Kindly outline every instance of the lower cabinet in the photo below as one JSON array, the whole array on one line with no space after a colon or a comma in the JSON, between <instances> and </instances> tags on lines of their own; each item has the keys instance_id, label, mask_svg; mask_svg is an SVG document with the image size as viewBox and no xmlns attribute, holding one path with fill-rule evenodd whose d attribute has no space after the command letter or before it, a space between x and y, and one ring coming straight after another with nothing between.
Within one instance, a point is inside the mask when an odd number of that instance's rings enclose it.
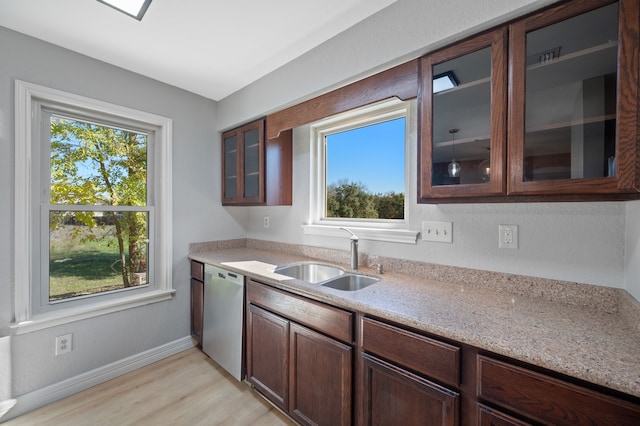
<instances>
[{"instance_id":1,"label":"lower cabinet","mask_svg":"<svg viewBox=\"0 0 640 426\"><path fill-rule=\"evenodd\" d=\"M458 425L458 394L408 371L373 357L363 354L363 391L364 395L363 412L363 424L368 425L389 425L400 424L408 426L415 425Z\"/></svg>"},{"instance_id":2,"label":"lower cabinet","mask_svg":"<svg viewBox=\"0 0 640 426\"><path fill-rule=\"evenodd\" d=\"M289 347L290 321L250 304L248 312L247 331L247 378L250 383L273 403L284 411L288 411L289 405Z\"/></svg>"},{"instance_id":3,"label":"lower cabinet","mask_svg":"<svg viewBox=\"0 0 640 426\"><path fill-rule=\"evenodd\" d=\"M460 421L460 396L457 390L450 389L459 386L460 374L460 348L380 321L364 317L361 322L362 342L362 359L363 385L362 418L365 425L401 424L406 425L457 425Z\"/></svg>"},{"instance_id":4,"label":"lower cabinet","mask_svg":"<svg viewBox=\"0 0 640 426\"><path fill-rule=\"evenodd\" d=\"M190 263L191 270L190 291L190 329L192 338L197 341L197 346L201 348L202 346L203 320L204 298L204 264L192 260Z\"/></svg>"},{"instance_id":5,"label":"lower cabinet","mask_svg":"<svg viewBox=\"0 0 640 426\"><path fill-rule=\"evenodd\" d=\"M351 425L352 389L352 348L342 343L299 325L292 323L290 329L290 412L293 418L304 424L333 425Z\"/></svg>"},{"instance_id":6,"label":"lower cabinet","mask_svg":"<svg viewBox=\"0 0 640 426\"><path fill-rule=\"evenodd\" d=\"M480 355L477 360L478 371L477 384L478 399L514 413L534 424L557 425L601 425L634 426L640 425L640 406L636 404L580 386L516 365ZM501 423L496 421L482 424L507 425L528 423Z\"/></svg>"},{"instance_id":7,"label":"lower cabinet","mask_svg":"<svg viewBox=\"0 0 640 426\"><path fill-rule=\"evenodd\" d=\"M521 421L501 412L491 409L481 404L477 404L478 410L477 414L479 426L531 426L531 424L526 422Z\"/></svg>"},{"instance_id":8,"label":"lower cabinet","mask_svg":"<svg viewBox=\"0 0 640 426\"><path fill-rule=\"evenodd\" d=\"M352 336L352 330L347 328L352 326L351 313L296 296L287 294L251 280L247 281L247 373L248 381L262 394L298 422L307 425L352 425L353 346L324 333L337 326L345 335ZM327 317L337 319L331 324L327 323Z\"/></svg>"},{"instance_id":9,"label":"lower cabinet","mask_svg":"<svg viewBox=\"0 0 640 426\"><path fill-rule=\"evenodd\" d=\"M586 384L579 384L551 372L452 341L359 313L357 328L354 313L265 285L248 278L247 283L246 353L248 381L263 395L298 423L305 425L440 425L455 426L597 425L640 426L640 399Z\"/></svg>"}]
</instances>

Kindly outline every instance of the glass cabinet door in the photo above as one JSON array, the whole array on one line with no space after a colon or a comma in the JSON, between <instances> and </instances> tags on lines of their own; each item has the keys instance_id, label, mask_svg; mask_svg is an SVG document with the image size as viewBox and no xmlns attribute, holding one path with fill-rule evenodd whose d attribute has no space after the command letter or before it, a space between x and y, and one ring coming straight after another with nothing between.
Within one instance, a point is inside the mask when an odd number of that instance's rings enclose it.
<instances>
[{"instance_id":1,"label":"glass cabinet door","mask_svg":"<svg viewBox=\"0 0 640 426\"><path fill-rule=\"evenodd\" d=\"M265 160L264 151L265 142L264 137L264 118L235 129L225 132L222 136L223 182L223 204L234 205L256 205L265 202L265 177L264 164Z\"/></svg>"},{"instance_id":2,"label":"glass cabinet door","mask_svg":"<svg viewBox=\"0 0 640 426\"><path fill-rule=\"evenodd\" d=\"M244 165L243 169L244 181L244 198L255 198L260 196L260 137L258 128L254 128L243 132L244 156Z\"/></svg>"},{"instance_id":3,"label":"glass cabinet door","mask_svg":"<svg viewBox=\"0 0 640 426\"><path fill-rule=\"evenodd\" d=\"M421 169L421 185L420 194L422 198L492 195L501 195L505 193L504 170L506 115L506 29L502 28L491 33L482 35L429 55L422 60L421 77L422 92Z\"/></svg>"},{"instance_id":4,"label":"glass cabinet door","mask_svg":"<svg viewBox=\"0 0 640 426\"><path fill-rule=\"evenodd\" d=\"M621 40L620 16L622 3L633 3L624 1L616 2L571 2L511 25L512 68L512 108L510 112L509 144L510 158L513 164L509 191L513 193L570 193L610 191L618 188L617 176L621 159L620 130L628 126L628 122L620 122L621 93L627 88L636 93L634 103L637 107L637 49L635 55L636 76L633 82L619 74L618 65L624 70L634 58L624 58L620 51L627 48L628 40ZM587 10L579 10L586 3L591 7ZM637 22L637 0L635 12Z\"/></svg>"},{"instance_id":5,"label":"glass cabinet door","mask_svg":"<svg viewBox=\"0 0 640 426\"><path fill-rule=\"evenodd\" d=\"M224 192L222 197L225 199L233 199L238 197L238 138L236 134L234 134L227 137L223 138L223 180L224 178L223 187Z\"/></svg>"}]
</instances>

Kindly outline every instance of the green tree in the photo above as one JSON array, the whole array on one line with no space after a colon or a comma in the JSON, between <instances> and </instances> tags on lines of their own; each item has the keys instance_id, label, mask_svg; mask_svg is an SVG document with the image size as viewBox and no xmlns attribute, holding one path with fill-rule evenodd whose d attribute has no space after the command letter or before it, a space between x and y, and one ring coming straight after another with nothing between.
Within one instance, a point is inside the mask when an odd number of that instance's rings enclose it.
<instances>
[{"instance_id":1,"label":"green tree","mask_svg":"<svg viewBox=\"0 0 640 426\"><path fill-rule=\"evenodd\" d=\"M404 219L404 211L405 197L403 193L396 193L392 191L384 194L376 194L375 197L376 208L379 218L384 219Z\"/></svg>"},{"instance_id":2,"label":"green tree","mask_svg":"<svg viewBox=\"0 0 640 426\"><path fill-rule=\"evenodd\" d=\"M352 183L345 180L329 185L327 189L327 217L352 218L378 218L378 216L373 195L369 193L364 185L360 183Z\"/></svg>"},{"instance_id":3,"label":"green tree","mask_svg":"<svg viewBox=\"0 0 640 426\"><path fill-rule=\"evenodd\" d=\"M146 135L84 122L52 117L51 124L51 190L50 201L51 205L124 206L145 206L147 181L147 140ZM51 213L49 229L54 229L64 223L73 222L86 226L90 230L107 222L114 226L118 244L120 269L124 287L132 286L129 274L146 270L146 246L147 222L145 213L126 211L109 211L101 224L93 211L71 211L62 209ZM96 238L94 234L78 232L74 237L87 240Z\"/></svg>"}]
</instances>

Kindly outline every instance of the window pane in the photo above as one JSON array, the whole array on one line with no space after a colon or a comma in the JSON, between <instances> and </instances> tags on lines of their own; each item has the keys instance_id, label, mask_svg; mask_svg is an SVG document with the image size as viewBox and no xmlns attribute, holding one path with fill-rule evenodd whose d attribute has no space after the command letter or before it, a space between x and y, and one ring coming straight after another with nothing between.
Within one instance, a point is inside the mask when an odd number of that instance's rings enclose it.
<instances>
[{"instance_id":1,"label":"window pane","mask_svg":"<svg viewBox=\"0 0 640 426\"><path fill-rule=\"evenodd\" d=\"M527 33L526 109L525 158L525 181L560 179L598 178L615 175L615 148L617 63L618 3L613 3L606 6L544 28Z\"/></svg>"},{"instance_id":2,"label":"window pane","mask_svg":"<svg viewBox=\"0 0 640 426\"><path fill-rule=\"evenodd\" d=\"M147 284L148 262L148 216L146 212L110 212L64 211L50 211L49 252L49 301L57 301Z\"/></svg>"},{"instance_id":3,"label":"window pane","mask_svg":"<svg viewBox=\"0 0 640 426\"><path fill-rule=\"evenodd\" d=\"M55 205L104 205L145 206L147 195L147 135L65 118L53 115L51 119L50 192L50 204Z\"/></svg>"},{"instance_id":4,"label":"window pane","mask_svg":"<svg viewBox=\"0 0 640 426\"><path fill-rule=\"evenodd\" d=\"M405 161L405 117L328 135L325 137L326 163L326 217L335 218L404 219Z\"/></svg>"}]
</instances>

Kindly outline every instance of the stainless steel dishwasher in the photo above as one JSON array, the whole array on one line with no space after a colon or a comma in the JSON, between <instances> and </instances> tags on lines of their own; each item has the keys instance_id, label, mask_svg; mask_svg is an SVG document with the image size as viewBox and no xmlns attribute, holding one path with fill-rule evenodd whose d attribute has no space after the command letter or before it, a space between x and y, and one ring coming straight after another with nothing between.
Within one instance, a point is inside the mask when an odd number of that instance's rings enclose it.
<instances>
[{"instance_id":1,"label":"stainless steel dishwasher","mask_svg":"<svg viewBox=\"0 0 640 426\"><path fill-rule=\"evenodd\" d=\"M203 351L240 382L243 378L243 349L244 283L244 276L210 265L205 265L204 298L203 329L203 340L202 345Z\"/></svg>"}]
</instances>

